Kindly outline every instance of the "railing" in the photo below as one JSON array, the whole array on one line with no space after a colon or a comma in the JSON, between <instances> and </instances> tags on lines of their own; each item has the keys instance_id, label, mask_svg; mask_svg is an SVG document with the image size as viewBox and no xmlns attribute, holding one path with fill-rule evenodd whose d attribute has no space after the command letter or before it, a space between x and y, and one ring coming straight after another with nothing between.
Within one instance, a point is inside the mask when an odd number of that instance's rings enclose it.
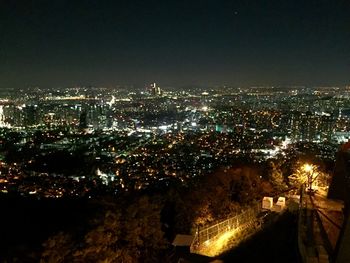
<instances>
[{"instance_id":1,"label":"railing","mask_svg":"<svg viewBox=\"0 0 350 263\"><path fill-rule=\"evenodd\" d=\"M323 226L319 213L315 204L312 196L311 196L305 192L304 188L301 189L301 194L299 210L298 229L298 246L302 262L319 262L320 258L322 258L323 262L329 262L331 256L333 251L332 246L329 240L326 232ZM314 236L318 234L318 238Z\"/></svg>"},{"instance_id":2,"label":"railing","mask_svg":"<svg viewBox=\"0 0 350 263\"><path fill-rule=\"evenodd\" d=\"M227 219L211 225L197 230L193 241L190 248L191 253L196 253L201 245L207 242L210 242L218 236L226 232L243 227L256 220L258 214L261 210L261 203L257 203L250 207L240 214L239 214Z\"/></svg>"},{"instance_id":3,"label":"railing","mask_svg":"<svg viewBox=\"0 0 350 263\"><path fill-rule=\"evenodd\" d=\"M301 189L300 201L299 205L298 226L298 246L301 259L302 262L306 262L307 260L306 236L306 231L307 217L306 212L307 214L307 201L305 197L305 192L303 186Z\"/></svg>"}]
</instances>

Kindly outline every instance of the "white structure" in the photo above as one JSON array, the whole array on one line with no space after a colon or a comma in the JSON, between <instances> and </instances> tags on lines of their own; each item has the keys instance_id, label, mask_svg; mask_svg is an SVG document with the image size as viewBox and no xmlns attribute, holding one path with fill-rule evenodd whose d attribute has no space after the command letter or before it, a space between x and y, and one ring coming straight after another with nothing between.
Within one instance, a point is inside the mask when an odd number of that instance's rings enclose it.
<instances>
[{"instance_id":1,"label":"white structure","mask_svg":"<svg viewBox=\"0 0 350 263\"><path fill-rule=\"evenodd\" d=\"M7 126L5 122L5 118L3 109L3 105L0 105L0 127L4 127Z\"/></svg>"},{"instance_id":2,"label":"white structure","mask_svg":"<svg viewBox=\"0 0 350 263\"><path fill-rule=\"evenodd\" d=\"M279 212L280 211L282 211L285 207L285 197L279 197L275 205L275 210Z\"/></svg>"},{"instance_id":3,"label":"white structure","mask_svg":"<svg viewBox=\"0 0 350 263\"><path fill-rule=\"evenodd\" d=\"M273 198L271 197L264 197L262 201L262 208L265 209L271 210L273 206Z\"/></svg>"},{"instance_id":4,"label":"white structure","mask_svg":"<svg viewBox=\"0 0 350 263\"><path fill-rule=\"evenodd\" d=\"M186 246L190 247L194 239L194 236L191 235L187 235L177 234L172 244L174 246Z\"/></svg>"}]
</instances>

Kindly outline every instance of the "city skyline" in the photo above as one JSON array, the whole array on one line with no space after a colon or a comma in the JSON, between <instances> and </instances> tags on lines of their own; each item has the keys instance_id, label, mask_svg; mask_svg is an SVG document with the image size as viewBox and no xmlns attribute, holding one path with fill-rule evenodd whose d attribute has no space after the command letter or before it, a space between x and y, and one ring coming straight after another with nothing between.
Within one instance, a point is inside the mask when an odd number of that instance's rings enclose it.
<instances>
[{"instance_id":1,"label":"city skyline","mask_svg":"<svg viewBox=\"0 0 350 263\"><path fill-rule=\"evenodd\" d=\"M349 1L326 1L238 1L155 1L139 2L106 1L102 2L88 1L49 1L34 1L26 3L11 3L7 0L1 4L0 19L0 31L3 37L0 42L0 88L59 87L82 85L103 86L130 85L141 87L147 83L158 82L163 86L176 86L197 85L201 86L222 85L251 86L258 85L349 85L348 73L350 68L348 43L350 39L348 12L350 8Z\"/></svg>"},{"instance_id":2,"label":"city skyline","mask_svg":"<svg viewBox=\"0 0 350 263\"><path fill-rule=\"evenodd\" d=\"M141 262L150 258L150 262L167 262L164 258L173 258L172 262L178 262L177 245L189 246L188 252L180 257L199 257L203 255L210 257L206 262L212 261L214 257L226 262L256 262L255 255L263 262L272 262L275 257L284 262L296 262L299 255L303 258L315 258L314 253L304 253L318 244L318 258L339 258L347 255L333 252L337 242L344 244L346 251L348 242L340 237L346 225L343 204L325 198L333 170L338 171L337 180L342 183L349 178L343 167L348 154L336 159L339 149L348 149L350 134L350 87L342 87L290 89L266 87L236 88L224 87L206 90L196 88L166 89L153 83L149 88L137 91L118 88L84 88L8 90L0 93L0 201L3 208L0 224L7 226L0 234L5 237L0 250L0 261L16 258L21 262L31 262L27 258L34 258L33 262L96 262L100 259L115 262L123 261L122 251L131 251L132 262ZM325 210L327 221L312 223L320 228L332 218L337 226L322 239L314 235L305 235L314 215L304 209L315 209L322 203L328 202L331 209ZM106 240L106 232L111 234L104 246L109 253L79 253L81 246L84 251L101 248L101 240ZM75 236L74 243L66 243L69 251L56 256L62 242L69 241L70 234ZM244 255L235 255L248 238L257 245L249 244ZM86 222L98 214L96 227L91 229ZM130 246L130 239L135 241L147 237L148 242ZM301 195L296 188L308 183L307 191ZM343 193L345 182L332 193ZM184 235L190 240L185 244L180 242ZM55 229L63 229L58 235L50 233ZM147 251L138 257L133 247L139 251ZM281 235L290 243L279 242ZM269 231L262 242L260 236ZM104 218L101 209L108 209ZM327 240L333 244L325 249ZM135 232L135 226L145 226ZM259 251L269 251L262 256ZM145 250L149 244L152 251ZM265 249L261 244L269 244Z\"/></svg>"}]
</instances>

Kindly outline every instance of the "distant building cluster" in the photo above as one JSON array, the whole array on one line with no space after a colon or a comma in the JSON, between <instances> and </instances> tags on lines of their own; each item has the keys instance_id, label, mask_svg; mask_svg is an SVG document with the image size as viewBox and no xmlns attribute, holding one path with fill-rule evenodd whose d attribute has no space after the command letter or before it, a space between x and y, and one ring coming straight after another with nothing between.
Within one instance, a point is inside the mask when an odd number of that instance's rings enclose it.
<instances>
[{"instance_id":1,"label":"distant building cluster","mask_svg":"<svg viewBox=\"0 0 350 263\"><path fill-rule=\"evenodd\" d=\"M304 89L300 87L285 88L257 87L243 89L225 87L213 89L191 89L183 90L161 89L156 83L152 83L143 90L132 90L125 88L73 88L58 90L49 90L33 89L20 91L4 92L0 104L0 126L21 129L42 129L63 128L73 130L84 130L88 131L112 129L117 130L138 131L142 129L154 131L187 130L215 131L225 133L234 133L243 135L252 134L259 136L263 133L270 133L274 136L287 137L294 141L329 141L333 140L346 141L350 134L349 116L350 118L349 87L341 87Z\"/></svg>"},{"instance_id":2,"label":"distant building cluster","mask_svg":"<svg viewBox=\"0 0 350 263\"><path fill-rule=\"evenodd\" d=\"M38 88L19 91L3 90L0 94L0 192L18 191L23 194L38 195L46 197L77 196L89 196L102 190L114 192L137 190L167 185L176 182L183 184L194 178L211 172L218 167L227 166L239 160L261 163L278 156L284 156L290 145L297 149L299 142L306 149L318 148L318 158L332 159L340 142L347 141L350 136L350 87L313 88L293 87L286 88L264 87L240 88L220 87L208 89L192 88L183 89L161 88L154 83L138 90L128 87L106 88L81 87L55 90Z\"/></svg>"}]
</instances>

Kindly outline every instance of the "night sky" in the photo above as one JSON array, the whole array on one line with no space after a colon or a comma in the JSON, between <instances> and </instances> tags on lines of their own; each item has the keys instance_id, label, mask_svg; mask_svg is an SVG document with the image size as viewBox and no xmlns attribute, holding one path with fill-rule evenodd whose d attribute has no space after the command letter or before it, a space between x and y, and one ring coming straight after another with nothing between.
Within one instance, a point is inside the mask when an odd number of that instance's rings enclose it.
<instances>
[{"instance_id":1,"label":"night sky","mask_svg":"<svg viewBox=\"0 0 350 263\"><path fill-rule=\"evenodd\" d=\"M0 0L0 88L24 88L29 86L52 87L62 87L80 85L111 86L118 85L130 85L141 86L156 81L162 86L208 85L231 85L238 86L261 85L341 85L350 84L350 0L270 0L252 1L248 0L234 1L206 0L146 1L60 0L32 1L28 0L12 1Z\"/></svg>"}]
</instances>

